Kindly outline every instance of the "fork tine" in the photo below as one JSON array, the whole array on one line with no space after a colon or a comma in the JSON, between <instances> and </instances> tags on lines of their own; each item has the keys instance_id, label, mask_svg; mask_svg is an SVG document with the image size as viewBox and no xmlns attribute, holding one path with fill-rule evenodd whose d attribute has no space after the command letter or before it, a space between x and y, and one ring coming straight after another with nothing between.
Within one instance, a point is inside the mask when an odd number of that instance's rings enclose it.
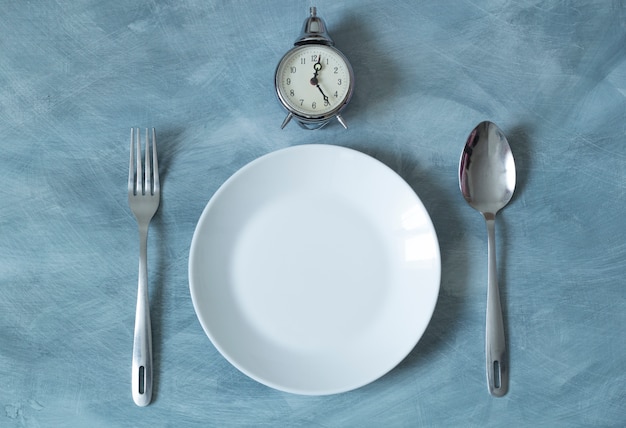
<instances>
[{"instance_id":1,"label":"fork tine","mask_svg":"<svg viewBox=\"0 0 626 428\"><path fill-rule=\"evenodd\" d=\"M149 133L146 127L145 143L145 147L144 149L145 153L144 170L145 168L144 179L144 195L151 195L152 193L151 170L152 170L151 166L150 153L150 146Z\"/></svg>"},{"instance_id":2,"label":"fork tine","mask_svg":"<svg viewBox=\"0 0 626 428\"><path fill-rule=\"evenodd\" d=\"M155 128L152 128L152 141L153 171L154 193L157 194L160 192L160 185L158 167L157 149Z\"/></svg>"},{"instance_id":3,"label":"fork tine","mask_svg":"<svg viewBox=\"0 0 626 428\"><path fill-rule=\"evenodd\" d=\"M134 173L135 175L134 166L134 152L135 148L134 141L134 128L131 128L130 133L130 151L129 170L128 189L129 195L134 195L135 191L134 180Z\"/></svg>"},{"instance_id":4,"label":"fork tine","mask_svg":"<svg viewBox=\"0 0 626 428\"><path fill-rule=\"evenodd\" d=\"M141 129L137 128L135 137L136 145L136 169L135 186L135 190L136 194L144 194L142 186L143 182L142 160L141 155L141 147L140 130Z\"/></svg>"}]
</instances>

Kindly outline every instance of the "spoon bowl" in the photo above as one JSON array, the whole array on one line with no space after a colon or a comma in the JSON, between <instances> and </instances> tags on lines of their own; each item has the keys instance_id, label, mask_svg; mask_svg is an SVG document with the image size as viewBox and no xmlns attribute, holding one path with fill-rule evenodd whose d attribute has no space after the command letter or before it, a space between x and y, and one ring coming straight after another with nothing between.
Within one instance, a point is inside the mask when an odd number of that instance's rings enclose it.
<instances>
[{"instance_id":1,"label":"spoon bowl","mask_svg":"<svg viewBox=\"0 0 626 428\"><path fill-rule=\"evenodd\" d=\"M487 380L490 393L495 396L502 396L507 393L509 384L508 367L502 312L499 294L496 262L495 239L495 221L496 213L506 206L511 199L515 188L516 180L515 164L509 144L502 131L493 122L485 121L477 125L469 135L461 156L459 167L459 185L463 196L469 205L481 213L485 219L488 233L488 281L486 323L486 338L485 343Z\"/></svg>"},{"instance_id":2,"label":"spoon bowl","mask_svg":"<svg viewBox=\"0 0 626 428\"><path fill-rule=\"evenodd\" d=\"M513 195L516 182L516 173L514 161L510 147L504 134L494 123L486 121L481 123L470 133L461 157L459 172L459 179L461 191L468 204L483 214L495 214L508 204Z\"/></svg>"}]
</instances>

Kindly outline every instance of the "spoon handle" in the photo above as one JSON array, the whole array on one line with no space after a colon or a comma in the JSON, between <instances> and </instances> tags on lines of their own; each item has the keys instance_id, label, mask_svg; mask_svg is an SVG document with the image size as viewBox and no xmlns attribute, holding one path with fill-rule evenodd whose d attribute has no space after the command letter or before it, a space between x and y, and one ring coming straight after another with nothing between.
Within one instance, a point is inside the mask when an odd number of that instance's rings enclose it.
<instances>
[{"instance_id":1,"label":"spoon handle","mask_svg":"<svg viewBox=\"0 0 626 428\"><path fill-rule=\"evenodd\" d=\"M485 342L486 358L486 368L489 391L493 396L501 397L507 393L509 382L509 375L502 312L499 293L496 260L495 231L495 215L485 215L488 234L488 284L486 318L486 338Z\"/></svg>"}]
</instances>

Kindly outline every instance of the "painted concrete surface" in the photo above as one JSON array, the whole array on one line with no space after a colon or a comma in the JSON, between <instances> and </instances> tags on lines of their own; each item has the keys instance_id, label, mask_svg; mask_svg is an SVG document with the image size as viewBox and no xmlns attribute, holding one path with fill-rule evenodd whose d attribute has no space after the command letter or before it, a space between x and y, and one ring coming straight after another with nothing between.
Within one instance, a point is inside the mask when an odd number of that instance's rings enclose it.
<instances>
[{"instance_id":1,"label":"painted concrete surface","mask_svg":"<svg viewBox=\"0 0 626 428\"><path fill-rule=\"evenodd\" d=\"M0 402L0 427L254 426L281 427L544 426L625 426L626 417L626 5L624 1L521 2L483 1L273 1L6 1L0 1ZM190 242L201 211L219 186L248 161L280 148L313 142L351 147L380 159L404 178L423 200L437 229L442 257L441 291L434 316L422 340L399 366L370 385L339 395L308 397L279 392L253 381L231 366L214 348L197 321L190 298L187 271ZM517 165L518 183L513 202L498 215L497 236L500 282L510 356L511 391L499 400L488 395L484 369L484 325L487 277L487 237L483 220L460 196L457 177L459 155L470 130L483 119L495 122L507 134ZM352 62L356 78L355 94L344 114L348 131L335 122L318 131L305 131L292 123L280 130L285 114L274 96L273 73L281 55L291 47L311 6L316 5L337 45ZM126 190L129 129L133 126L157 128L162 182L162 204L149 233L149 270L156 381L153 404L146 408L135 407L130 396L130 369L137 271L136 223L127 206Z\"/></svg>"}]
</instances>

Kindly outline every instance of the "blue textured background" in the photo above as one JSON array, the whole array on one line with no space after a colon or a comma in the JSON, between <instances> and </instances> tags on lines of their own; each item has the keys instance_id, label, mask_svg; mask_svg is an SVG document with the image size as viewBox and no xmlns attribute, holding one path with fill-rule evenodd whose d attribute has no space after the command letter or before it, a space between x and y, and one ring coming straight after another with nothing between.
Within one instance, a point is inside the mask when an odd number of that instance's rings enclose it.
<instances>
[{"instance_id":1,"label":"blue textured background","mask_svg":"<svg viewBox=\"0 0 626 428\"><path fill-rule=\"evenodd\" d=\"M273 95L273 72L278 61L299 34L311 1L98 1L0 1L0 25L0 427L254 426L339 427L452 426L625 426L626 417L626 2L622 1L316 1L318 9L338 47L351 59L356 76L355 96L343 115L351 128L346 131L336 123L312 133L292 124L280 131L284 113ZM423 200L432 217L440 239L443 269L441 294L431 325L413 352L392 372L368 386L336 396L304 397L275 391L252 381L228 364L206 338L195 316L188 291L187 265L190 240L202 209L220 184L245 163L276 149L309 142L349 146L379 158L406 179ZM498 400L488 395L484 370L484 317L487 278L486 231L481 216L466 205L457 187L457 161L469 131L481 120L494 120L508 136L517 163L518 187L512 203L498 216L497 236L500 278L510 354L511 384L509 395ZM127 206L126 191L129 127L157 127L163 188L161 209L152 223L149 248L156 379L155 399L149 408L136 408L130 396L130 370L138 253L135 221Z\"/></svg>"}]
</instances>

